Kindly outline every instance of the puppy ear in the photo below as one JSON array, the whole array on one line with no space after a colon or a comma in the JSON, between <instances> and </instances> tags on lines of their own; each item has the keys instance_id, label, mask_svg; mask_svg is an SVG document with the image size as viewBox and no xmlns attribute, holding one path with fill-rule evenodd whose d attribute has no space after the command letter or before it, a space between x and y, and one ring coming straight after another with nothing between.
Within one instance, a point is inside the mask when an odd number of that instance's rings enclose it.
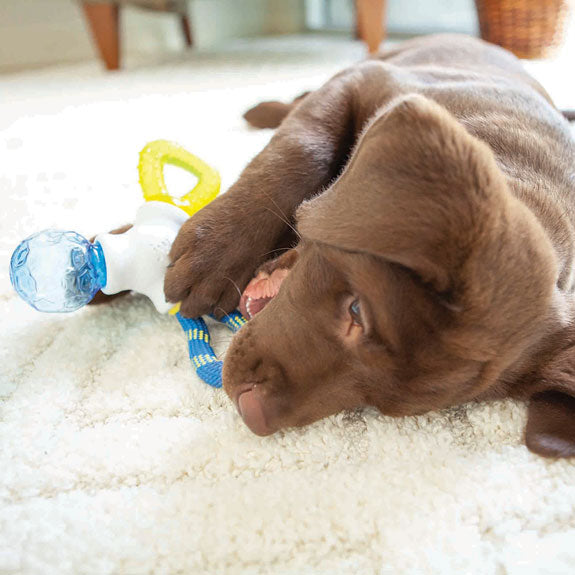
<instances>
[{"instance_id":1,"label":"puppy ear","mask_svg":"<svg viewBox=\"0 0 575 575\"><path fill-rule=\"evenodd\" d=\"M548 457L575 457L575 397L558 391L549 390L535 395L530 400L528 411L528 420L526 428L526 444L530 450L540 455Z\"/></svg>"},{"instance_id":2,"label":"puppy ear","mask_svg":"<svg viewBox=\"0 0 575 575\"><path fill-rule=\"evenodd\" d=\"M532 330L549 304L556 276L555 256L546 234L531 211L511 193L489 147L470 135L456 119L438 104L422 96L412 95L394 102L380 112L366 129L342 175L327 191L301 206L298 212L298 230L305 239L325 243L347 250L372 254L410 269L451 304L451 308L460 310L458 325L483 335L483 344L473 343L475 359L484 360L498 356L507 342L517 343L513 336Z\"/></svg>"},{"instance_id":3,"label":"puppy ear","mask_svg":"<svg viewBox=\"0 0 575 575\"><path fill-rule=\"evenodd\" d=\"M572 328L568 328L560 337L563 341L553 341L553 348L561 350L536 371L534 375L521 386L522 395L530 398L528 409L528 419L526 429L526 444L531 451L547 457L575 457L575 335Z\"/></svg>"}]
</instances>

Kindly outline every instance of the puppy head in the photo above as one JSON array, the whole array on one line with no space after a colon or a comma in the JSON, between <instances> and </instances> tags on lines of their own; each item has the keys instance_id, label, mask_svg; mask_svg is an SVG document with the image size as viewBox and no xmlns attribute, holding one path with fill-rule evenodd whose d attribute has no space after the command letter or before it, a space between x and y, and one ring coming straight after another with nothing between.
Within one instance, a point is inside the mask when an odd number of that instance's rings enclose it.
<instances>
[{"instance_id":1,"label":"puppy head","mask_svg":"<svg viewBox=\"0 0 575 575\"><path fill-rule=\"evenodd\" d=\"M345 171L327 191L299 208L298 229L304 239L277 296L243 329L231 345L224 367L224 387L237 404L245 421L255 433L267 434L283 427L303 425L342 409L372 404L388 415L406 415L451 405L482 395L537 337L537 324L548 311L556 276L556 265L550 242L532 214L511 195L489 149L471 136L445 110L421 96L412 96L393 103L376 117L363 134Z\"/></svg>"}]
</instances>

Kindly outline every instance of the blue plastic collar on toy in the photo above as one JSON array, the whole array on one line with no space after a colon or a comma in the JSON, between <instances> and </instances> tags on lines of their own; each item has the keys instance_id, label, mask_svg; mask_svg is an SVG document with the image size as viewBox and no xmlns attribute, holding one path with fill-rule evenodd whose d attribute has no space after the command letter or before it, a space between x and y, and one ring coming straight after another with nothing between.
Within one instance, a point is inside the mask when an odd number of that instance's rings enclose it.
<instances>
[{"instance_id":1,"label":"blue plastic collar on toy","mask_svg":"<svg viewBox=\"0 0 575 575\"><path fill-rule=\"evenodd\" d=\"M102 246L101 246L100 242L96 242L91 245L92 261L97 279L100 289L105 288L107 283L107 271L105 258Z\"/></svg>"}]
</instances>

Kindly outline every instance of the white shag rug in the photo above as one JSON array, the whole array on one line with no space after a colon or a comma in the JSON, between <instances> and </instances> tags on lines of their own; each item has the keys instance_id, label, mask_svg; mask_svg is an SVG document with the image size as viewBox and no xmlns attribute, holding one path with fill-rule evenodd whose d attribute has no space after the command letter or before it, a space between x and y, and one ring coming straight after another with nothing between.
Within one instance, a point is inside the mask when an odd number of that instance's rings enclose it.
<instances>
[{"instance_id":1,"label":"white shag rug","mask_svg":"<svg viewBox=\"0 0 575 575\"><path fill-rule=\"evenodd\" d=\"M176 140L221 170L225 189L271 135L246 129L240 113L259 99L290 96L318 85L336 69L360 56L359 46L340 41L317 46L287 41L237 45L235 53L205 54L167 66L106 76L86 67L0 79L0 137L0 574L108 575L233 573L348 574L392 573L491 574L566 574L575 572L575 461L549 462L527 452L522 440L526 406L509 401L490 405L470 405L418 418L390 419L370 410L338 415L304 429L258 438L247 431L224 393L210 388L196 378L188 360L185 340L175 319L157 315L148 302L134 296L110 306L84 310L68 316L40 315L13 295L7 273L9 257L18 240L43 227L73 228L87 235L129 221L140 203L136 167L140 147L158 137ZM224 327L214 331L218 351L223 353L230 336Z\"/></svg>"}]
</instances>

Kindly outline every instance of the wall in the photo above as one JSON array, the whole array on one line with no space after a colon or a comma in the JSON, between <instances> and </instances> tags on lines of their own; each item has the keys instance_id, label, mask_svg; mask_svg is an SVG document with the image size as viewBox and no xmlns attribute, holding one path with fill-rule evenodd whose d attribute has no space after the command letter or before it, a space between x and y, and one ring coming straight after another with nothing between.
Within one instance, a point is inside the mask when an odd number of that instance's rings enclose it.
<instances>
[{"instance_id":1,"label":"wall","mask_svg":"<svg viewBox=\"0 0 575 575\"><path fill-rule=\"evenodd\" d=\"M395 34L417 34L433 32L449 32L476 33L478 28L474 0L388 0L387 13L387 22L388 32ZM328 28L349 30L354 19L353 12L353 5L351 0L306 0L306 24L313 29L321 29Z\"/></svg>"},{"instance_id":2,"label":"wall","mask_svg":"<svg viewBox=\"0 0 575 575\"><path fill-rule=\"evenodd\" d=\"M81 8L75 0L0 0L0 72L68 62L75 62L95 59L95 51L85 25ZM190 0L189 5L196 43L199 48L211 46L227 38L263 34L299 32L304 28L303 0ZM129 7L123 11L122 20L124 54L128 62L132 57L144 54L162 55L181 50L183 43L178 21L174 15L149 12Z\"/></svg>"}]
</instances>

